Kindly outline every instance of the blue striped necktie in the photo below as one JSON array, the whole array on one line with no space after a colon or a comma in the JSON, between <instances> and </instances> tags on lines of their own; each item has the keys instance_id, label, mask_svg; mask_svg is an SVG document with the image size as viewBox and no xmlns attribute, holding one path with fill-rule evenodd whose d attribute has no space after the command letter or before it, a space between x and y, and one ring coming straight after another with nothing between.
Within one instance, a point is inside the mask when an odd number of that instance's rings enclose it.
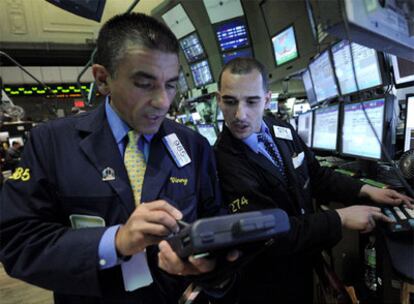
<instances>
[{"instance_id":1,"label":"blue striped necktie","mask_svg":"<svg viewBox=\"0 0 414 304\"><path fill-rule=\"evenodd\" d=\"M288 180L287 179L286 175L282 158L276 145L271 141L268 138L265 133L259 133L257 136L258 142L264 143L263 144L265 148L265 149L272 159L274 164L285 180L286 181Z\"/></svg>"}]
</instances>

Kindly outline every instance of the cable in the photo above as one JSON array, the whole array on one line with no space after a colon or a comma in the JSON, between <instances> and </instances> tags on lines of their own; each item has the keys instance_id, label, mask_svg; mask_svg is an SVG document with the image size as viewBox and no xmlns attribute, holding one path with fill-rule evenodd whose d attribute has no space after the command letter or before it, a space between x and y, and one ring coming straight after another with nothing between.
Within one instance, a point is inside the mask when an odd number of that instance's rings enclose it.
<instances>
[{"instance_id":1,"label":"cable","mask_svg":"<svg viewBox=\"0 0 414 304\"><path fill-rule=\"evenodd\" d=\"M95 56L97 51L97 47L95 47L91 55L89 60L83 68L79 74L76 81L79 90L80 90L82 97L84 100L87 106L90 106L90 102L92 98L89 99L85 92L81 87L80 79L86 71L94 62ZM126 12L123 14L129 14L135 7L139 2L141 0L134 0L128 8Z\"/></svg>"},{"instance_id":2,"label":"cable","mask_svg":"<svg viewBox=\"0 0 414 304\"><path fill-rule=\"evenodd\" d=\"M397 176L400 181L404 187L411 197L414 197L414 192L403 176L401 171L395 163L391 158L387 150L380 139L366 111L364 104L361 101L362 108L366 119L369 125L375 136L375 137L381 148L381 150L386 160L390 163L392 168L394 169ZM345 30L347 39L349 43L351 59L352 63L352 67L354 79L357 89L359 100L364 100L361 98L362 94L359 87L356 76L356 72L354 63L354 59L352 49L352 41L350 36L350 32L349 25L346 13L344 9L341 4L342 4L342 0L337 0L339 4L339 9L341 10L341 14L344 21ZM385 96L389 95L387 92ZM384 103L387 99L385 97Z\"/></svg>"}]
</instances>

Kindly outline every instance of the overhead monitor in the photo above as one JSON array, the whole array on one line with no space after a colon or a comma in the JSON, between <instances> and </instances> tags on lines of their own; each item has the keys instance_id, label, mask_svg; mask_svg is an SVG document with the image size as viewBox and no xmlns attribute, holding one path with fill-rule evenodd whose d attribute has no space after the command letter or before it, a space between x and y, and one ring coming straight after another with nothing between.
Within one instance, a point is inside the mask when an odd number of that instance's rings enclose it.
<instances>
[{"instance_id":1,"label":"overhead monitor","mask_svg":"<svg viewBox=\"0 0 414 304\"><path fill-rule=\"evenodd\" d=\"M181 70L180 69L178 81L179 91L181 93L186 93L189 89L185 75L183 71Z\"/></svg>"},{"instance_id":2,"label":"overhead monitor","mask_svg":"<svg viewBox=\"0 0 414 304\"><path fill-rule=\"evenodd\" d=\"M381 142L383 142L384 125L385 117L385 101L383 98L348 104L344 104L344 111L341 142L342 142L342 153L346 155L377 160L381 159L381 146L376 137L364 113L363 107L364 108Z\"/></svg>"},{"instance_id":3,"label":"overhead monitor","mask_svg":"<svg viewBox=\"0 0 414 304\"><path fill-rule=\"evenodd\" d=\"M213 24L239 16L244 16L243 8L241 4L240 0L203 0L204 4L210 20L210 23Z\"/></svg>"},{"instance_id":4,"label":"overhead monitor","mask_svg":"<svg viewBox=\"0 0 414 304\"><path fill-rule=\"evenodd\" d=\"M192 64L190 67L194 82L196 87L200 87L213 82L213 77L212 77L208 61L207 60L203 60L203 61Z\"/></svg>"},{"instance_id":5,"label":"overhead monitor","mask_svg":"<svg viewBox=\"0 0 414 304\"><path fill-rule=\"evenodd\" d=\"M374 87L379 86L383 83L381 75L380 65L379 63L377 51L375 50L356 43L352 43L351 45L354 63L357 82L359 90L363 90Z\"/></svg>"},{"instance_id":6,"label":"overhead monitor","mask_svg":"<svg viewBox=\"0 0 414 304\"><path fill-rule=\"evenodd\" d=\"M406 112L406 116L404 142L404 151L406 151L410 149L414 149L414 95L412 95L407 97Z\"/></svg>"},{"instance_id":7,"label":"overhead monitor","mask_svg":"<svg viewBox=\"0 0 414 304\"><path fill-rule=\"evenodd\" d=\"M332 46L331 50L332 52L334 65L335 69L335 73L337 77L340 91L342 95L346 95L357 91L357 88L352 63L351 49L348 41L343 40Z\"/></svg>"},{"instance_id":8,"label":"overhead monitor","mask_svg":"<svg viewBox=\"0 0 414 304\"><path fill-rule=\"evenodd\" d=\"M312 79L314 85L314 89L316 96L317 102L319 102L338 96L338 89L336 83L332 65L331 62L328 51L325 51L318 57L310 63L309 67Z\"/></svg>"},{"instance_id":9,"label":"overhead monitor","mask_svg":"<svg viewBox=\"0 0 414 304\"><path fill-rule=\"evenodd\" d=\"M180 44L181 47L188 62L191 63L197 61L206 57L206 53L205 53L202 45L196 32L193 33L179 40Z\"/></svg>"},{"instance_id":10,"label":"overhead monitor","mask_svg":"<svg viewBox=\"0 0 414 304\"><path fill-rule=\"evenodd\" d=\"M180 3L175 6L162 15L164 21L178 39L179 39L195 31L195 28L193 24L188 15Z\"/></svg>"},{"instance_id":11,"label":"overhead monitor","mask_svg":"<svg viewBox=\"0 0 414 304\"><path fill-rule=\"evenodd\" d=\"M410 61L394 56L392 56L392 62L394 78L395 83L397 88L403 87L414 86L414 61Z\"/></svg>"},{"instance_id":12,"label":"overhead monitor","mask_svg":"<svg viewBox=\"0 0 414 304\"><path fill-rule=\"evenodd\" d=\"M101 21L101 19L105 5L106 0L85 0L81 1L77 0L45 0L52 4L76 15L89 19L99 22Z\"/></svg>"},{"instance_id":13,"label":"overhead monitor","mask_svg":"<svg viewBox=\"0 0 414 304\"><path fill-rule=\"evenodd\" d=\"M313 118L312 111L311 111L298 115L297 131L299 135L307 146L311 148L312 142L312 134Z\"/></svg>"},{"instance_id":14,"label":"overhead monitor","mask_svg":"<svg viewBox=\"0 0 414 304\"><path fill-rule=\"evenodd\" d=\"M214 125L206 124L198 124L197 127L197 131L203 136L207 139L211 146L213 146L215 143L217 139L217 136L216 131L214 127Z\"/></svg>"},{"instance_id":15,"label":"overhead monitor","mask_svg":"<svg viewBox=\"0 0 414 304\"><path fill-rule=\"evenodd\" d=\"M339 105L335 105L315 110L314 115L313 136L312 147L318 149L328 150L333 151L337 149L337 142L339 110Z\"/></svg>"},{"instance_id":16,"label":"overhead monitor","mask_svg":"<svg viewBox=\"0 0 414 304\"><path fill-rule=\"evenodd\" d=\"M295 32L293 24L287 28L278 33L272 37L272 44L277 67L278 66L291 61L299 57L299 53L297 47Z\"/></svg>"},{"instance_id":17,"label":"overhead monitor","mask_svg":"<svg viewBox=\"0 0 414 304\"><path fill-rule=\"evenodd\" d=\"M306 70L302 75L302 79L305 90L309 104L312 106L316 104L317 102L313 84L312 79L310 75L310 73L308 69L306 69Z\"/></svg>"},{"instance_id":18,"label":"overhead monitor","mask_svg":"<svg viewBox=\"0 0 414 304\"><path fill-rule=\"evenodd\" d=\"M228 20L218 24L214 24L214 29L217 39L220 51L225 52L237 49L244 48L248 47L250 45L248 29L244 17L239 17L234 19Z\"/></svg>"},{"instance_id":19,"label":"overhead monitor","mask_svg":"<svg viewBox=\"0 0 414 304\"><path fill-rule=\"evenodd\" d=\"M249 58L253 57L253 54L251 49L249 48L245 48L247 49L243 49L227 52L222 54L223 64L225 64L230 61L236 58L241 57L249 57Z\"/></svg>"}]
</instances>

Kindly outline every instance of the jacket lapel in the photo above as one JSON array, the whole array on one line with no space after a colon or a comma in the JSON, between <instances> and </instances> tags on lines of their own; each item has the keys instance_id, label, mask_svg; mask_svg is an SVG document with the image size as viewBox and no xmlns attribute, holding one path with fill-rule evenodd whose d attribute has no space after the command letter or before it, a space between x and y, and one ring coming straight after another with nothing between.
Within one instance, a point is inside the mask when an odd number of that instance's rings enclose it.
<instances>
[{"instance_id":1,"label":"jacket lapel","mask_svg":"<svg viewBox=\"0 0 414 304\"><path fill-rule=\"evenodd\" d=\"M88 116L79 122L76 126L80 133L84 133L84 137L80 142L80 149L84 152L86 156L96 169L99 175L102 175L103 170L108 167L113 169L115 172L115 179L110 181L106 181L115 191L118 195L128 214L129 214L133 211L135 207L127 173L121 156L105 115L105 109L104 104L89 115L93 115L92 119Z\"/></svg>"}]
</instances>

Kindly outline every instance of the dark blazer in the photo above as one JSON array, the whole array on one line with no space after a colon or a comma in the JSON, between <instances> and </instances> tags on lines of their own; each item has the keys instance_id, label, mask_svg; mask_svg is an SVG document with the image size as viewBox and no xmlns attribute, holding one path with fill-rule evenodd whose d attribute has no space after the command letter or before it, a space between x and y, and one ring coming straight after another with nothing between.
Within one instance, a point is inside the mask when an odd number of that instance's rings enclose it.
<instances>
[{"instance_id":1,"label":"dark blazer","mask_svg":"<svg viewBox=\"0 0 414 304\"><path fill-rule=\"evenodd\" d=\"M275 207L284 209L290 217L291 231L241 271L240 281L231 295L239 295L234 299L224 299L225 303L235 302L244 303L303 303L312 302L312 267L316 256L321 249L333 246L341 239L342 233L340 218L336 212L332 211L314 213L312 197L347 202L356 201L362 184L326 168L320 167L314 156L290 125L273 118L264 119L280 152L286 169L287 179L286 182L274 165L265 157L252 151L246 144L232 136L228 128L224 127L215 147L219 175L224 201L230 212L242 212ZM291 129L293 140L276 138L273 129L275 125Z\"/></svg>"},{"instance_id":2,"label":"dark blazer","mask_svg":"<svg viewBox=\"0 0 414 304\"><path fill-rule=\"evenodd\" d=\"M163 272L157 266L157 246L147 248L147 256L154 281L151 285L132 292L124 292L121 270L119 266L102 271L98 269L98 246L105 227L74 229L70 226L69 215L76 214L98 216L104 219L107 226L124 223L135 208L133 197L126 170L106 118L103 104L95 111L51 122L33 129L20 165L23 174L6 181L1 194L0 239L0 257L8 273L12 276L54 291L56 303L175 303L187 284ZM197 218L216 214L221 206L214 156L207 140L195 132L166 118L157 134L153 137L142 190L142 202L165 199L182 211L185 221L192 222ZM182 168L178 168L162 141L162 137L175 132L192 161ZM102 172L107 166L115 170L115 181L102 181Z\"/></svg>"}]
</instances>

